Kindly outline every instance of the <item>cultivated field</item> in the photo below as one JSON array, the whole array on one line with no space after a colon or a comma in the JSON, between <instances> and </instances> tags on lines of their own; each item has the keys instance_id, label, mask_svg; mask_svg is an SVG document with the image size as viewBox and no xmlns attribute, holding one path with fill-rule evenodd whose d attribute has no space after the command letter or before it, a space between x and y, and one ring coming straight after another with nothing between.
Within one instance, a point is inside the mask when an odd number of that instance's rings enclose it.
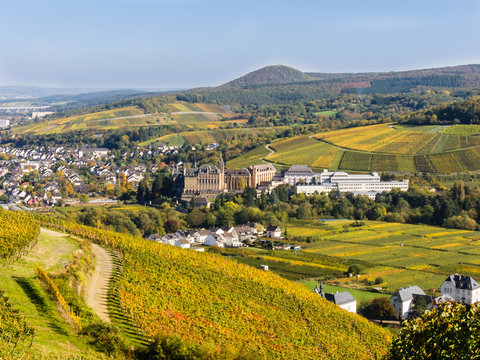
<instances>
[{"instance_id":1,"label":"cultivated field","mask_svg":"<svg viewBox=\"0 0 480 360\"><path fill-rule=\"evenodd\" d=\"M78 130L97 129L107 130L108 129L115 129L128 126L148 126L165 124L169 122L164 116L156 115L147 115L139 108L133 106L123 108L98 112L82 115L74 116L47 121L36 122L21 126L13 129L14 132L21 133L35 133L39 134L56 133Z\"/></svg>"},{"instance_id":2,"label":"cultivated field","mask_svg":"<svg viewBox=\"0 0 480 360\"><path fill-rule=\"evenodd\" d=\"M355 227L345 226L352 223L348 220L324 221L297 221L287 226L289 236L306 236L315 237L316 241L304 244L304 251L309 255L330 256L334 259L354 260L363 262L365 274L358 278L344 278L328 281L338 285L351 287L368 288L380 286L389 292L393 292L408 285L417 285L425 289L438 288L449 273L457 273L469 275L480 280L480 232L452 229L446 229L423 225L414 225L366 221L363 226ZM378 285L373 284L377 277L381 277L384 282Z\"/></svg>"},{"instance_id":3,"label":"cultivated field","mask_svg":"<svg viewBox=\"0 0 480 360\"><path fill-rule=\"evenodd\" d=\"M432 173L454 173L480 170L480 125L426 126L413 127L395 124L381 124L364 127L358 127L319 133L313 136L301 135L275 142L272 147L277 152L264 157L264 153L259 150L257 158L254 151L248 157L253 161L260 161L263 157L267 161L287 167L293 164L307 164L315 170L325 169L366 172L375 171L382 172L413 173L417 171Z\"/></svg>"}]
</instances>

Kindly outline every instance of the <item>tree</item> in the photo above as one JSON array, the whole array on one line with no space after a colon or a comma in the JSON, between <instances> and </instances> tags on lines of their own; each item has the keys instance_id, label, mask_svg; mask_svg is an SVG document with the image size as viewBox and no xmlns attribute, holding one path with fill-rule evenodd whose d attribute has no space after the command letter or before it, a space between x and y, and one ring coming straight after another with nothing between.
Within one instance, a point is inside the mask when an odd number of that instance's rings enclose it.
<instances>
[{"instance_id":1,"label":"tree","mask_svg":"<svg viewBox=\"0 0 480 360\"><path fill-rule=\"evenodd\" d=\"M409 314L409 319L410 317L414 318L419 317L425 313L428 309L428 305L427 302L423 296L418 296L414 299L413 303L413 307Z\"/></svg>"},{"instance_id":2,"label":"tree","mask_svg":"<svg viewBox=\"0 0 480 360\"><path fill-rule=\"evenodd\" d=\"M355 275L361 274L362 270L360 266L356 264L349 266L348 270L346 271L349 273Z\"/></svg>"},{"instance_id":3,"label":"tree","mask_svg":"<svg viewBox=\"0 0 480 360\"><path fill-rule=\"evenodd\" d=\"M79 200L83 203L88 203L90 200L89 196L86 194L82 194L79 196Z\"/></svg>"},{"instance_id":4,"label":"tree","mask_svg":"<svg viewBox=\"0 0 480 360\"><path fill-rule=\"evenodd\" d=\"M148 191L147 184L145 179L142 179L139 183L137 191L137 202L141 204L145 203L145 202L148 197Z\"/></svg>"},{"instance_id":5,"label":"tree","mask_svg":"<svg viewBox=\"0 0 480 360\"><path fill-rule=\"evenodd\" d=\"M393 319L395 316L395 311L388 297L378 297L380 298L375 298L371 300L371 302L367 305L363 311L364 316L370 319L379 319L382 323L384 319L385 320Z\"/></svg>"},{"instance_id":6,"label":"tree","mask_svg":"<svg viewBox=\"0 0 480 360\"><path fill-rule=\"evenodd\" d=\"M480 303L466 307L455 302L447 302L439 305L438 309L426 313L421 317L407 322L405 326L394 340L385 360L396 360L419 359L431 360L438 359L480 359L480 353L480 315Z\"/></svg>"}]
</instances>

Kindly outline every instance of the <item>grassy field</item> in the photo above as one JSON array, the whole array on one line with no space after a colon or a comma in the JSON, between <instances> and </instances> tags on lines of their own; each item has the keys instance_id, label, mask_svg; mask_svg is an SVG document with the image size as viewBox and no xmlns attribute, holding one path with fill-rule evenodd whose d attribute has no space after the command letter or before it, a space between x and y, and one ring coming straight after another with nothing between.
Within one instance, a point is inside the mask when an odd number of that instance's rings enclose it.
<instances>
[{"instance_id":1,"label":"grassy field","mask_svg":"<svg viewBox=\"0 0 480 360\"><path fill-rule=\"evenodd\" d=\"M379 124L370 126L344 129L319 133L313 136L304 135L296 136L276 142L272 146L277 152L264 158L265 160L287 167L294 164L305 164L316 170L327 168L333 170L339 170L365 172L375 171L379 172L414 173L418 171L423 172L443 174L466 172L480 170L480 137L479 133L480 126L474 125L432 126L421 126L417 127L394 124ZM256 157L252 154L251 161L260 160ZM242 164L246 156L237 161Z\"/></svg>"},{"instance_id":2,"label":"grassy field","mask_svg":"<svg viewBox=\"0 0 480 360\"><path fill-rule=\"evenodd\" d=\"M324 293L333 293L346 291L350 292L357 302L357 307L361 303L367 302L374 298L381 297L387 297L390 295L381 293L369 291L366 291L344 287L335 286L326 284L324 284ZM317 283L315 280L309 280L305 281L298 282L306 286L309 290L313 290Z\"/></svg>"},{"instance_id":3,"label":"grassy field","mask_svg":"<svg viewBox=\"0 0 480 360\"><path fill-rule=\"evenodd\" d=\"M36 328L37 332L31 348L27 350L33 354L44 353L49 353L53 355L96 355L83 339L73 334L72 328L65 318L61 316L57 306L45 292L40 282L36 280L33 268L34 264L38 264L48 272L63 269L68 262L72 253L79 249L79 244L67 236L59 236L42 230L37 244L31 251L13 264L0 269L0 287L25 317L32 326Z\"/></svg>"},{"instance_id":4,"label":"grassy field","mask_svg":"<svg viewBox=\"0 0 480 360\"><path fill-rule=\"evenodd\" d=\"M345 220L324 222L318 221L296 221L288 225L288 235L293 236L315 236L318 241L304 244L304 251L310 255L329 256L343 259L360 261L365 264L365 274L358 278L342 278L330 281L337 285L350 287L367 288L376 287L372 284L378 276L385 280L380 286L390 293L409 285L417 285L425 289L434 288L438 289L446 276L452 273L460 273L480 278L480 233L471 231L439 228L425 225L414 225L378 222L367 222L361 227L348 227L351 221Z\"/></svg>"}]
</instances>

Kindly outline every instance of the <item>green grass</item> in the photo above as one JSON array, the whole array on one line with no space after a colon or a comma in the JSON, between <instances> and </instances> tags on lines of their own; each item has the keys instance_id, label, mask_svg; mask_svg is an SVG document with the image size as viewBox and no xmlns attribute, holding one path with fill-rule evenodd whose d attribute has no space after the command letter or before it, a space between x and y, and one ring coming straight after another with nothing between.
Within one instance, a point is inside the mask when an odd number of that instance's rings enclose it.
<instances>
[{"instance_id":1,"label":"green grass","mask_svg":"<svg viewBox=\"0 0 480 360\"><path fill-rule=\"evenodd\" d=\"M82 339L74 334L71 326L64 317L60 315L57 305L53 302L44 290L41 284L35 277L33 268L34 264L38 264L48 272L63 269L68 262L71 254L79 248L79 243L67 236L59 236L47 234L41 232L37 245L27 254L13 264L0 269L0 287L30 323L37 331L32 347L28 351L34 354L45 353L56 355L97 355Z\"/></svg>"},{"instance_id":2,"label":"green grass","mask_svg":"<svg viewBox=\"0 0 480 360\"><path fill-rule=\"evenodd\" d=\"M346 287L341 287L332 285L324 284L324 293L333 293L346 291L350 292L357 302L357 307L361 303L368 302L374 298L383 297L388 297L391 295L376 292L353 289ZM315 287L317 282L314 280L307 280L305 281L298 282L307 287L309 290L313 290Z\"/></svg>"},{"instance_id":3,"label":"green grass","mask_svg":"<svg viewBox=\"0 0 480 360\"><path fill-rule=\"evenodd\" d=\"M336 114L337 112L338 111L329 110L325 110L327 111L322 111L314 113L314 115L319 116L331 116Z\"/></svg>"}]
</instances>

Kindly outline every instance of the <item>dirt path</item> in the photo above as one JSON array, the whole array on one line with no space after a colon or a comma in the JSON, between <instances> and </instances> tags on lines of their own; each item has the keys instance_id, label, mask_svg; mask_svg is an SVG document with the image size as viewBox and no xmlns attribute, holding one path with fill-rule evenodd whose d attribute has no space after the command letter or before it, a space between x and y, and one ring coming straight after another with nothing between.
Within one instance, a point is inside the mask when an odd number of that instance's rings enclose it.
<instances>
[{"instance_id":1,"label":"dirt path","mask_svg":"<svg viewBox=\"0 0 480 360\"><path fill-rule=\"evenodd\" d=\"M110 322L110 318L108 312L107 301L109 282L113 269L113 259L109 252L96 244L92 244L92 249L96 259L96 265L86 290L86 302L103 321Z\"/></svg>"},{"instance_id":2,"label":"dirt path","mask_svg":"<svg viewBox=\"0 0 480 360\"><path fill-rule=\"evenodd\" d=\"M270 156L274 154L275 153L277 152L272 148L269 146L272 144L267 144L266 143L265 148L270 151L270 153L262 158L264 160L265 158Z\"/></svg>"}]
</instances>

